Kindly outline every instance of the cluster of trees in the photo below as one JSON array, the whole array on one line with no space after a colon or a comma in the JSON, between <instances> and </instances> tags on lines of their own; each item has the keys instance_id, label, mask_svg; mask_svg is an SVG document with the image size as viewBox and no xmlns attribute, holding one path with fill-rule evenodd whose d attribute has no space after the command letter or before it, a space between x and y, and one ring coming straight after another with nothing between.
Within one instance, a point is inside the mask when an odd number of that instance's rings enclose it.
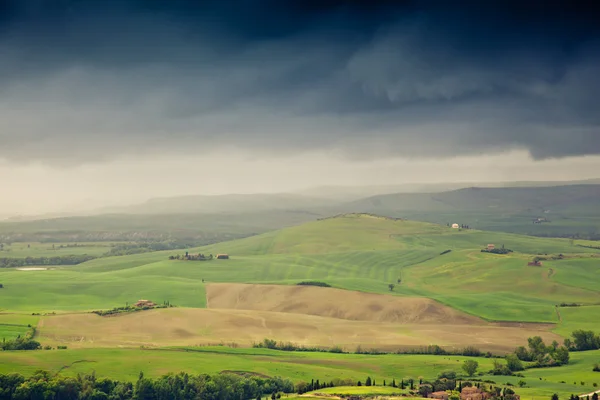
<instances>
[{"instance_id":1,"label":"cluster of trees","mask_svg":"<svg viewBox=\"0 0 600 400\"><path fill-rule=\"evenodd\" d=\"M389 386L403 389L407 389L414 390L416 386L415 380L411 378L407 380L401 379L398 384L394 378L389 384ZM355 385L360 387L361 386L377 386L375 379L371 379L371 377L367 377L363 384L361 380L355 383L353 382L349 384L345 383L344 386L351 386ZM388 386L385 380L383 380L383 386ZM419 382L419 384L423 384L422 378Z\"/></svg>"},{"instance_id":2,"label":"cluster of trees","mask_svg":"<svg viewBox=\"0 0 600 400\"><path fill-rule=\"evenodd\" d=\"M51 374L45 371L38 371L33 376L26 378L18 374L0 375L0 398L8 400L43 399L117 400L152 399L160 400L165 399L183 400L192 399L228 399L235 400L258 399L266 394L276 398L278 393L291 393L295 390L292 381L277 378L243 377L231 374L209 375L191 375L186 373L168 374L156 379L146 378L141 372L136 383L115 381L105 378L97 378L95 374L72 377L68 377Z\"/></svg>"},{"instance_id":3,"label":"cluster of trees","mask_svg":"<svg viewBox=\"0 0 600 400\"><path fill-rule=\"evenodd\" d=\"M587 400L598 400L599 398L599 397L598 393L593 393L591 396L587 395ZM571 394L573 395L570 396L570 400L581 400L581 398L579 396ZM551 400L559 400L558 394L555 393L551 398Z\"/></svg>"},{"instance_id":4,"label":"cluster of trees","mask_svg":"<svg viewBox=\"0 0 600 400\"><path fill-rule=\"evenodd\" d=\"M199 261L209 261L213 259L213 255L211 253L209 256L205 256L205 255L200 253L198 254L189 254L187 251L184 256L177 254L179 255L173 256L169 256L169 260L178 260Z\"/></svg>"},{"instance_id":5,"label":"cluster of trees","mask_svg":"<svg viewBox=\"0 0 600 400\"><path fill-rule=\"evenodd\" d=\"M6 340L6 338L3 338L0 348L2 351L17 350L36 350L41 349L41 344L33 339L36 331L34 327L32 327L22 338L20 334L16 339ZM0 389L0 400L2 398Z\"/></svg>"},{"instance_id":6,"label":"cluster of trees","mask_svg":"<svg viewBox=\"0 0 600 400\"><path fill-rule=\"evenodd\" d=\"M316 281L303 281L298 283L297 284L297 285L306 286L311 286L326 287L330 287L332 286L324 282Z\"/></svg>"},{"instance_id":7,"label":"cluster of trees","mask_svg":"<svg viewBox=\"0 0 600 400\"><path fill-rule=\"evenodd\" d=\"M263 348L284 351L291 351L314 352L344 353L343 349L339 346L335 346L331 348L309 347L304 346L295 344L290 342L280 342L270 339L266 338L261 342L252 344L254 348Z\"/></svg>"},{"instance_id":8,"label":"cluster of trees","mask_svg":"<svg viewBox=\"0 0 600 400\"><path fill-rule=\"evenodd\" d=\"M352 386L356 383L354 381L347 379L342 380L340 379L336 379L328 382L313 379L310 383L306 382L301 382L296 385L296 391L298 394L302 394L316 390L332 387L341 386Z\"/></svg>"},{"instance_id":9,"label":"cluster of trees","mask_svg":"<svg viewBox=\"0 0 600 400\"><path fill-rule=\"evenodd\" d=\"M14 258L0 258L0 268L8 268L32 266L43 265L76 265L96 258L95 256L85 255L70 255L46 257L36 257Z\"/></svg>"},{"instance_id":10,"label":"cluster of trees","mask_svg":"<svg viewBox=\"0 0 600 400\"><path fill-rule=\"evenodd\" d=\"M497 254L508 254L513 252L513 250L504 248L504 244L501 248L487 249L482 249L481 252Z\"/></svg>"},{"instance_id":11,"label":"cluster of trees","mask_svg":"<svg viewBox=\"0 0 600 400\"><path fill-rule=\"evenodd\" d=\"M472 346L468 346L462 349L452 350L447 350L437 345L432 345L407 349L400 349L393 352L389 351L387 352L376 349L364 349L359 344L353 353L356 354L362 354L377 355L394 353L395 354L418 354L441 355L453 355L473 357L480 357L484 356L489 358L492 357L492 353L483 353L478 349ZM303 345L299 345L289 342L276 341L276 340L265 338L262 342L254 343L253 348L264 348L283 351L329 352L330 353L352 353L352 351L344 351L343 347L335 346L330 348L318 347L307 347Z\"/></svg>"},{"instance_id":12,"label":"cluster of trees","mask_svg":"<svg viewBox=\"0 0 600 400\"><path fill-rule=\"evenodd\" d=\"M528 338L528 344L527 348L523 346L517 348L514 353L519 360L522 361L533 362L533 367L543 367L564 365L568 364L570 358L568 346L559 346L558 342L554 341L548 347L540 336L536 336Z\"/></svg>"},{"instance_id":13,"label":"cluster of trees","mask_svg":"<svg viewBox=\"0 0 600 400\"><path fill-rule=\"evenodd\" d=\"M595 334L593 331L581 330L574 330L571 335L573 340L568 338L564 340L564 346L568 349L572 351L580 351L595 350L600 349L600 335Z\"/></svg>"},{"instance_id":14,"label":"cluster of trees","mask_svg":"<svg viewBox=\"0 0 600 400\"><path fill-rule=\"evenodd\" d=\"M17 350L37 350L41 349L41 344L30 337L27 336L23 337L17 337L16 339L10 340L3 339L2 343L0 343L0 348L2 351Z\"/></svg>"},{"instance_id":15,"label":"cluster of trees","mask_svg":"<svg viewBox=\"0 0 600 400\"><path fill-rule=\"evenodd\" d=\"M125 306L121 307L116 307L112 309L108 310L96 310L91 312L101 316L105 316L133 312L151 309L160 308L170 308L175 306L168 301L164 301L163 304L157 305L151 306L153 307L148 306L136 307L138 306L126 304Z\"/></svg>"},{"instance_id":16,"label":"cluster of trees","mask_svg":"<svg viewBox=\"0 0 600 400\"><path fill-rule=\"evenodd\" d=\"M455 355L473 357L481 357L483 356L490 357L493 355L490 353L483 353L477 348L473 346L468 346L464 348L455 350L447 350L443 348L438 345L429 345L427 346L417 347L401 351L397 351L396 353L401 354L419 354L442 355Z\"/></svg>"}]
</instances>

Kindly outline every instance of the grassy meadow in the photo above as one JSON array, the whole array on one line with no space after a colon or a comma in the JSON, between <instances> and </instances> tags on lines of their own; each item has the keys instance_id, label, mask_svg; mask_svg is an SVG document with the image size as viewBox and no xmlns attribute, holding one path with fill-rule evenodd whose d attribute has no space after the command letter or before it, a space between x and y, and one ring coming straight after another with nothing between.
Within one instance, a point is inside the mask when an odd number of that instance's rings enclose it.
<instances>
[{"instance_id":1,"label":"grassy meadow","mask_svg":"<svg viewBox=\"0 0 600 400\"><path fill-rule=\"evenodd\" d=\"M40 368L68 375L96 371L97 375L132 380L142 371L152 377L175 371L217 373L224 370L283 376L295 381L340 378L365 379L368 375L379 381L421 376L431 378L446 370L459 370L464 357L445 356L329 354L325 353L295 353L258 349L217 347L163 348L183 343L187 346L206 329L206 338L222 335L216 326L198 327L208 315L229 314L226 335L249 332L251 323L271 336L281 325L294 334L273 339L306 338L304 329L317 331L336 317L299 316L280 310L269 315L286 315L288 319L269 319L266 311L213 310L207 302L207 285L214 283L242 283L292 285L309 280L325 282L335 288L405 298L428 298L489 323L496 321L553 324L546 327L531 326L546 334L548 329L563 337L580 328L600 331L600 266L599 249L578 246L578 241L532 237L506 233L451 229L443 225L354 214L316 221L259 235L186 250L192 253L216 254L229 253L230 260L195 261L169 260L169 256L186 252L175 250L96 259L78 265L39 271L22 271L10 268L0 269L0 337L14 338L30 325L38 325L38 339L56 345L61 342L60 328L71 338L83 336L82 332L102 332L87 311L117 307L145 298L160 303L167 301L178 307L174 313L144 312L109 318L115 330L105 333L128 331L118 321L133 321L142 330L145 316L161 314L163 320L152 320L163 327L160 339L152 349L142 349L132 340L119 342L118 335L105 342L60 350L21 352L0 352L0 372L19 371L29 374ZM592 391L594 382L600 383L600 373L592 373L592 365L600 360L600 352L572 353L572 363L561 368L529 370L525 371L527 387L516 390L522 395L543 399L555 392L561 396ZM430 344L445 344L426 330L449 336L461 336L451 327L430 324L415 332L406 324L377 325L377 321L344 321L340 333L349 338L368 335L379 326L388 339L402 334L408 340L417 335ZM48 252L48 244L32 244L29 249L13 243L9 253L25 256L27 251ZM488 243L515 251L505 255L480 252ZM109 251L101 243L88 247L71 247L75 251ZM517 377L483 377L501 383L518 383ZM480 358L480 371L491 369L491 359ZM542 266L527 266L534 257L547 257ZM561 303L579 303L582 307L555 307ZM53 312L60 316L38 317L30 314ZM168 343L173 334L168 328L178 329L176 342ZM69 326L60 324L59 318L73 319ZM514 345L526 345L522 337ZM424 306L422 313L433 312ZM565 259L555 259L561 253Z\"/></svg>"},{"instance_id":2,"label":"grassy meadow","mask_svg":"<svg viewBox=\"0 0 600 400\"><path fill-rule=\"evenodd\" d=\"M441 372L454 371L460 376L464 374L460 366L468 357L417 355L368 355L286 352L264 349L234 349L226 347L199 347L201 348L148 350L140 349L98 349L56 350L29 352L0 352L0 374L18 370L27 375L33 374L39 368L71 376L95 371L97 375L115 379L135 381L142 370L146 376L155 377L173 371L214 374L224 371L247 372L288 378L296 382L315 380L328 381L337 378L346 378L364 382L368 376L375 380L378 386L368 388L362 387L320 389L318 393L364 394L367 389L371 393L386 394L395 389L382 387L383 381L418 379L433 379ZM592 372L592 365L600 359L600 351L572 353L570 365L554 368L524 370L525 377L513 377L480 375L477 379L494 381L499 385L511 383L522 398L547 399L554 393L558 393L561 399L575 393L587 393L595 390L594 383L600 384L600 373ZM492 359L476 358L479 364L479 372L485 372L492 368ZM517 385L520 380L526 381L526 387L520 389Z\"/></svg>"},{"instance_id":3,"label":"grassy meadow","mask_svg":"<svg viewBox=\"0 0 600 400\"><path fill-rule=\"evenodd\" d=\"M194 253L230 253L231 259L206 262L168 260L168 255L178 254L178 250L98 259L75 266L44 271L0 270L0 281L5 287L0 298L0 309L24 312L56 312L110 308L146 297L160 303L166 300L181 307L206 307L204 282L226 282L294 284L303 280L320 280L338 288L404 296L423 296L432 298L465 312L491 320L559 323L554 305L563 302L600 303L600 292L595 288L593 279L585 279L586 274L596 274L598 270L597 250L575 246L569 240L537 238L503 233L468 230L459 231L438 225L408 221L401 221L362 215L327 219L247 238L189 250ZM526 264L539 254L556 255L560 253L581 257L545 262L542 267L531 267ZM479 252L489 242L512 249L514 253L501 255ZM387 286L391 283L397 284L392 293Z\"/></svg>"}]
</instances>

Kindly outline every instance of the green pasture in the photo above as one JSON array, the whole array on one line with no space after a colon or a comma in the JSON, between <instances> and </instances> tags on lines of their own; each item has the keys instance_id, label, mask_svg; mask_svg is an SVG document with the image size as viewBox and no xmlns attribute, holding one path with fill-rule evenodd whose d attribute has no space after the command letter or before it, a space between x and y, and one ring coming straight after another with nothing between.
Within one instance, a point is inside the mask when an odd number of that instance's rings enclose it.
<instances>
[{"instance_id":1,"label":"green pasture","mask_svg":"<svg viewBox=\"0 0 600 400\"><path fill-rule=\"evenodd\" d=\"M75 266L39 271L0 270L0 310L28 312L67 311L105 309L146 298L156 302L169 301L175 305L189 307L206 307L204 283L223 282L293 284L303 280L320 280L339 288L369 292L429 297L465 312L491 320L561 323L561 332L571 331L570 318L559 321L554 305L562 303L600 304L600 289L596 284L600 275L600 258L593 258L599 251L575 246L570 240L537 238L510 234L467 230L459 231L443 226L411 221L399 221L362 215L323 220L239 240L188 250L192 253L229 253L230 260L192 261L168 260L169 255L184 254L184 250L167 251L97 259ZM539 254L576 256L580 257L554 261L544 261L542 267L527 266L528 261ZM488 243L512 249L514 253L501 255L479 252ZM388 283L396 284L394 291L389 292ZM446 249L452 252L441 255Z\"/></svg>"},{"instance_id":2,"label":"green pasture","mask_svg":"<svg viewBox=\"0 0 600 400\"><path fill-rule=\"evenodd\" d=\"M578 329L598 331L600 322L600 306L584 306L580 307L560 307L559 312L561 317L561 321L554 330L557 333L564 336L568 336L573 331Z\"/></svg>"},{"instance_id":3,"label":"green pasture","mask_svg":"<svg viewBox=\"0 0 600 400\"><path fill-rule=\"evenodd\" d=\"M78 373L90 373L95 370L97 375L122 380L136 380L141 370L145 375L155 377L173 371L183 371L191 373L218 373L222 371L245 371L272 376L280 376L291 379L296 382L316 380L329 381L338 378L364 381L369 376L379 382L424 377L434 377L442 371L451 370L459 371L465 357L417 355L368 355L290 352L262 349L238 349L205 347L201 348L158 350L128 349L87 349L47 350L23 352L0 352L0 373L18 370L25 375L32 374L39 368L72 376ZM492 368L492 360L483 358L480 361L481 368Z\"/></svg>"},{"instance_id":4,"label":"green pasture","mask_svg":"<svg viewBox=\"0 0 600 400\"><path fill-rule=\"evenodd\" d=\"M215 374L224 371L247 372L289 378L296 382L316 380L329 381L338 378L365 381L368 376L378 382L376 387L344 388L344 393L353 394L364 393L366 389L369 393L386 394L395 389L380 386L385 379L388 384L394 379L398 382L402 379L433 379L442 371L455 371L459 376L463 375L461 367L466 357L419 355L369 355L287 352L263 349L233 349L225 347L205 347L201 348L149 350L139 349L114 349L48 350L21 352L0 352L0 373L18 371L27 376L40 369L71 376L95 371L97 375L114 379L135 381L142 370L146 376L156 377L172 371L183 371L196 374L201 373ZM600 373L592 372L593 364L600 361L600 351L572 353L570 365L560 367L526 370L523 377L491 376L479 375L474 378L494 381L497 385L512 384L523 398L546 399L554 393L558 393L560 398L566 398L571 394L588 393L595 389L593 383L600 383ZM492 359L477 358L480 373L492 368ZM320 389L320 393L339 393L341 388ZM527 383L525 388L519 388L517 383L522 380Z\"/></svg>"},{"instance_id":5,"label":"green pasture","mask_svg":"<svg viewBox=\"0 0 600 400\"><path fill-rule=\"evenodd\" d=\"M16 338L16 337L25 335L31 328L31 326L36 326L38 322L39 318L35 316L19 314L6 314L0 313L0 340L7 339L7 340Z\"/></svg>"}]
</instances>

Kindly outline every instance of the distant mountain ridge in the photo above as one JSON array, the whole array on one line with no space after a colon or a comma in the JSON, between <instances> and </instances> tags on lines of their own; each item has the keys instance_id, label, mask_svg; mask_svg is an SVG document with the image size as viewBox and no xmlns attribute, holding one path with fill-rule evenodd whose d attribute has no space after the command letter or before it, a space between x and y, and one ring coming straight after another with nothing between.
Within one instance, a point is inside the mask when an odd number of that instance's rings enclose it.
<instances>
[{"instance_id":1,"label":"distant mountain ridge","mask_svg":"<svg viewBox=\"0 0 600 400\"><path fill-rule=\"evenodd\" d=\"M83 233L132 232L144 238L144 232L194 238L216 232L224 235L247 236L344 213L368 213L440 224L455 223L465 224L478 229L508 232L540 236L575 237L600 240L600 184L580 184L556 186L470 187L446 191L425 193L390 193L367 196L347 201L291 193L188 196L152 199L144 203L132 206L104 209L88 216L29 219L25 221L6 221L0 223L0 233L28 232L32 238L43 232L62 231L80 232L74 237L87 237Z\"/></svg>"}]
</instances>

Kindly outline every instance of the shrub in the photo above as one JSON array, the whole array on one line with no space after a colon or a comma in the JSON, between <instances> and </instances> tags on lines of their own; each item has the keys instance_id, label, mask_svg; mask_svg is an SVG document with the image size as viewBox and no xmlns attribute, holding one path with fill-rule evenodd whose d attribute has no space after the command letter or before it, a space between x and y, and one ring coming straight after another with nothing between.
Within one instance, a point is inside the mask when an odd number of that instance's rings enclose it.
<instances>
[{"instance_id":1,"label":"shrub","mask_svg":"<svg viewBox=\"0 0 600 400\"><path fill-rule=\"evenodd\" d=\"M14 350L37 350L42 348L40 343L36 341L29 337L22 338L20 337L13 340L4 341L0 344L0 348L5 351Z\"/></svg>"},{"instance_id":2,"label":"shrub","mask_svg":"<svg viewBox=\"0 0 600 400\"><path fill-rule=\"evenodd\" d=\"M330 287L332 286L324 282L316 281L303 281L298 283L297 284L297 285L306 286L311 286L326 287Z\"/></svg>"},{"instance_id":3,"label":"shrub","mask_svg":"<svg viewBox=\"0 0 600 400\"><path fill-rule=\"evenodd\" d=\"M63 345L61 346L57 346L57 349L62 350L66 350L67 348L68 347Z\"/></svg>"}]
</instances>

